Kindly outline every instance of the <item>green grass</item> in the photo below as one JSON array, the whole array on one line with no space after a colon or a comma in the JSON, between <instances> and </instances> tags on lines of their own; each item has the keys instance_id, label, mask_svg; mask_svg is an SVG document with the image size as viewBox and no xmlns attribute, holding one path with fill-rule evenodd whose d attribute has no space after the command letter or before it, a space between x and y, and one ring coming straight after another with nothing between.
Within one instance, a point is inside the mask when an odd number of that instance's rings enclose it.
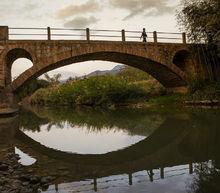
<instances>
[{"instance_id":1,"label":"green grass","mask_svg":"<svg viewBox=\"0 0 220 193\"><path fill-rule=\"evenodd\" d=\"M182 94L176 93L174 94L169 94L161 96L156 96L150 99L149 102L150 104L155 105L168 105L181 103L182 100L184 95Z\"/></svg>"},{"instance_id":2,"label":"green grass","mask_svg":"<svg viewBox=\"0 0 220 193\"><path fill-rule=\"evenodd\" d=\"M192 81L191 80L189 88L189 92L186 96L185 99L188 100L196 101L203 100L220 100L220 82L217 82L200 79L196 79Z\"/></svg>"},{"instance_id":3,"label":"green grass","mask_svg":"<svg viewBox=\"0 0 220 193\"><path fill-rule=\"evenodd\" d=\"M147 92L143 89L133 84L128 83L127 81L122 78L114 76L103 76L101 77L92 77L87 79L76 81L70 82L66 84L44 89L40 89L33 94L29 99L31 104L46 105L78 105L99 106L107 106L109 105L123 103L134 99L138 100L147 97Z\"/></svg>"}]
</instances>

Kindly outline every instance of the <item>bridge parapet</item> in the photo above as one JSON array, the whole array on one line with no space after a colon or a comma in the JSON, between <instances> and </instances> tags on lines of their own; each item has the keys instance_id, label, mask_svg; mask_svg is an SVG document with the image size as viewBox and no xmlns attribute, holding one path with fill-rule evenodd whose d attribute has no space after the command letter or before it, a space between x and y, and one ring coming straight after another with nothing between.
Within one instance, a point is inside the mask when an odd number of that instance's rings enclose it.
<instances>
[{"instance_id":1,"label":"bridge parapet","mask_svg":"<svg viewBox=\"0 0 220 193\"><path fill-rule=\"evenodd\" d=\"M140 41L140 37L143 31L125 30L126 29L118 30L105 30L107 29L102 30L85 28L87 29L81 29L59 28L53 28L49 27L45 28L8 28L9 32L9 39L24 39L34 40L38 39L45 40L84 40L91 41L96 40L119 41L125 42L126 41L133 41L137 42ZM147 36L147 41L156 43L159 42L165 42L186 43L187 41L185 33L163 32L159 32L153 31L155 32L147 32L148 38Z\"/></svg>"}]
</instances>

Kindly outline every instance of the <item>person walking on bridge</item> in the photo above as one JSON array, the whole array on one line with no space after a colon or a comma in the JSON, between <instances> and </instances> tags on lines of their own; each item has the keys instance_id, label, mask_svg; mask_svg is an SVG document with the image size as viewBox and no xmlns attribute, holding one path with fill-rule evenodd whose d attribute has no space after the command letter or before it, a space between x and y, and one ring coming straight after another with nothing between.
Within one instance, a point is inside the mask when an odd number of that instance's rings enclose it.
<instances>
[{"instance_id":1,"label":"person walking on bridge","mask_svg":"<svg viewBox=\"0 0 220 193\"><path fill-rule=\"evenodd\" d=\"M147 34L145 28L143 28L143 30L142 34L140 38L141 40L143 37L143 42L147 42Z\"/></svg>"}]
</instances>

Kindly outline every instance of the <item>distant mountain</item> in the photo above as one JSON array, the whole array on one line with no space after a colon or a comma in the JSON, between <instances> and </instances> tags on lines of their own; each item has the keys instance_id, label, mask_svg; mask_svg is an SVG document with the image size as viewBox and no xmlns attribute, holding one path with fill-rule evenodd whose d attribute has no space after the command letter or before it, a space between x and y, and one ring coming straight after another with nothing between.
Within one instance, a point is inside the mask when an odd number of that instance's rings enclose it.
<instances>
[{"instance_id":1,"label":"distant mountain","mask_svg":"<svg viewBox=\"0 0 220 193\"><path fill-rule=\"evenodd\" d=\"M102 76L105 75L115 75L122 71L125 67L124 65L118 65L113 68L114 69L108 70L103 70L105 71L98 70L90 73L86 75L86 77ZM62 76L60 82L62 84L64 84L69 78L66 77L70 77L74 78L76 77L80 78L84 78L85 76L76 76L78 75L71 72L64 72L66 73L62 73ZM50 74L51 76L54 74Z\"/></svg>"},{"instance_id":2,"label":"distant mountain","mask_svg":"<svg viewBox=\"0 0 220 193\"><path fill-rule=\"evenodd\" d=\"M115 75L122 71L125 67L124 65L118 65L113 68L114 69L102 71L98 70L91 73L85 76L88 77L98 76L107 75Z\"/></svg>"}]
</instances>

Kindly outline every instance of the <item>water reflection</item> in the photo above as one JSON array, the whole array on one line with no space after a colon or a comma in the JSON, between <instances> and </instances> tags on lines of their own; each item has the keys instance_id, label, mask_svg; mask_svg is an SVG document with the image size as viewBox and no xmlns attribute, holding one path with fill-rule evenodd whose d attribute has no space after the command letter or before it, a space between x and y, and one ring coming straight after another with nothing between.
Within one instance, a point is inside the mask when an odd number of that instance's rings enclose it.
<instances>
[{"instance_id":1,"label":"water reflection","mask_svg":"<svg viewBox=\"0 0 220 193\"><path fill-rule=\"evenodd\" d=\"M36 161L37 160L31 157L27 154L21 151L19 148L15 147L15 153L19 155L20 159L19 162L20 163L25 166L29 166L35 163Z\"/></svg>"},{"instance_id":2,"label":"water reflection","mask_svg":"<svg viewBox=\"0 0 220 193\"><path fill-rule=\"evenodd\" d=\"M192 182L190 185L190 193L201 193L205 192L209 193L218 193L220 192L220 188L219 184L220 180L220 168L218 164L214 161L211 161L209 162L197 164L195 166L195 174L193 178Z\"/></svg>"},{"instance_id":3,"label":"water reflection","mask_svg":"<svg viewBox=\"0 0 220 193\"><path fill-rule=\"evenodd\" d=\"M35 114L32 114L32 118L24 109L22 117L27 116L24 120L24 124L20 128L26 135L45 146L59 150L69 152L85 154L98 154L105 153L125 148L142 140L151 134L165 119L161 116L157 116L141 111L127 111L123 110L117 111L107 111L84 109L75 110L74 112L69 109L62 109L62 113L56 114L57 110L32 108ZM29 120L34 120L32 125L32 121L26 122L27 118ZM36 125L38 120L38 125Z\"/></svg>"},{"instance_id":4,"label":"water reflection","mask_svg":"<svg viewBox=\"0 0 220 193\"><path fill-rule=\"evenodd\" d=\"M19 150L37 160L30 168L37 174L56 177L55 182L43 191L45 192L127 192L167 192L171 193L202 192L210 193L219 192L218 186L220 162L220 131L219 127L220 123L220 114L218 110L204 110L200 111L196 110L166 111L167 112L141 110L133 111L119 110L115 111L71 110L33 109L30 111L24 110L20 116L15 120L6 120L1 123L0 136L0 149L10 146L19 148ZM75 127L86 128L89 134L115 130L127 133L131 138L135 136L140 136L144 137L142 140L123 148L117 147L117 151L113 151L102 154L79 154L66 152L61 149L52 147L47 147L36 141L31 138L27 133L41 133L43 128L50 131L55 129L66 132L65 127ZM58 145L62 146L63 141L57 141ZM102 145L103 141L101 140L95 143ZM62 135L61 131L58 135Z\"/></svg>"}]
</instances>

